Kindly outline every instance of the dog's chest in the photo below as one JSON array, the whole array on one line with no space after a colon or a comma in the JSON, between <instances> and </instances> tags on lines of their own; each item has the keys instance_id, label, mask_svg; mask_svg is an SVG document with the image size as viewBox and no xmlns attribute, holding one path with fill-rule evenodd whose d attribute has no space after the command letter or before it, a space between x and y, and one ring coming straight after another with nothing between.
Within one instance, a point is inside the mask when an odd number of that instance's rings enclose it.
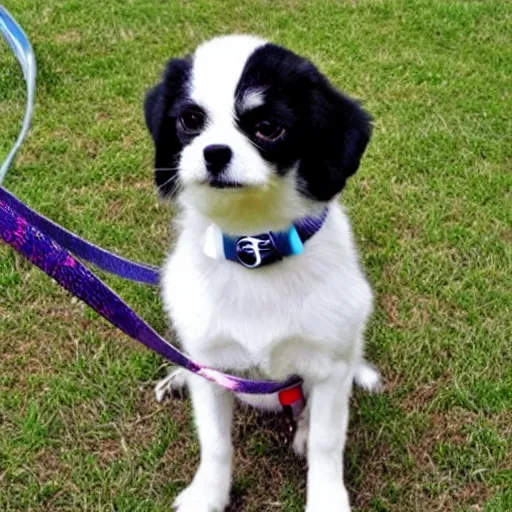
<instances>
[{"instance_id":1,"label":"dog's chest","mask_svg":"<svg viewBox=\"0 0 512 512\"><path fill-rule=\"evenodd\" d=\"M351 349L343 346L343 340L349 337L353 315L348 311L358 305L343 290L343 277L339 271L326 277L325 272L315 270L315 261L284 261L265 269L248 270L234 263L212 261L202 255L190 255L190 251L178 249L169 259L163 274L163 296L165 305L185 349L201 362L217 367L241 370L257 367L270 376L278 378L297 372L303 374L315 368L327 368L335 353Z\"/></svg>"}]
</instances>

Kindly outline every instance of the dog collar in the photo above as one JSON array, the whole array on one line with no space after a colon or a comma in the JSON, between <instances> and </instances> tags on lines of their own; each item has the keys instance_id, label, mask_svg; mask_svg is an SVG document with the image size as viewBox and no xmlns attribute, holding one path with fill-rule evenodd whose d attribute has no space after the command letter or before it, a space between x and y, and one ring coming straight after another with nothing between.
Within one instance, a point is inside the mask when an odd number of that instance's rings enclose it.
<instances>
[{"instance_id":1,"label":"dog collar","mask_svg":"<svg viewBox=\"0 0 512 512\"><path fill-rule=\"evenodd\" d=\"M211 225L206 232L203 249L206 255L215 259L224 259L232 261L250 269L259 268L280 261L284 258L301 254L304 250L304 243L320 230L324 224L328 213L328 208L325 208L318 217L310 216L304 217L293 223L291 227L286 231L275 232L271 231L256 235L235 237L222 233L216 225Z\"/></svg>"}]
</instances>

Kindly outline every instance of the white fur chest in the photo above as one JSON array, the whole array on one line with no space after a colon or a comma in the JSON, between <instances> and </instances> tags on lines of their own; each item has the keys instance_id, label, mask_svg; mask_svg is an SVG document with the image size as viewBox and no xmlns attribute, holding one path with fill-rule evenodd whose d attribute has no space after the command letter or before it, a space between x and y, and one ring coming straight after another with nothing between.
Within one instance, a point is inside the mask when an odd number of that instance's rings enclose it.
<instances>
[{"instance_id":1,"label":"white fur chest","mask_svg":"<svg viewBox=\"0 0 512 512\"><path fill-rule=\"evenodd\" d=\"M162 282L164 304L185 350L199 362L223 369L244 370L256 367L272 378L283 378L292 373L304 374L321 372L334 359L351 359L357 356L360 334L357 330L371 312L371 291L358 265L347 218L338 206L333 206L325 225L307 244L304 253L264 268L249 270L233 262L213 260L203 254L200 241L208 224L186 220L177 245L164 267Z\"/></svg>"}]
</instances>

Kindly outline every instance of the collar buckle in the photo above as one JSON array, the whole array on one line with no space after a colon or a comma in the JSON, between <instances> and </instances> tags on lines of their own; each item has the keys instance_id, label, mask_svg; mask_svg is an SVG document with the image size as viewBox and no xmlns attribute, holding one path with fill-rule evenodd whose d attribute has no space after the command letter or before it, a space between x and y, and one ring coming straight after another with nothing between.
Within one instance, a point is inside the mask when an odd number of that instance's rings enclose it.
<instances>
[{"instance_id":1,"label":"collar buckle","mask_svg":"<svg viewBox=\"0 0 512 512\"><path fill-rule=\"evenodd\" d=\"M271 232L253 236L244 236L239 238L236 242L236 246L235 251L238 262L247 268L252 269L271 264L283 259L276 246L276 244Z\"/></svg>"}]
</instances>

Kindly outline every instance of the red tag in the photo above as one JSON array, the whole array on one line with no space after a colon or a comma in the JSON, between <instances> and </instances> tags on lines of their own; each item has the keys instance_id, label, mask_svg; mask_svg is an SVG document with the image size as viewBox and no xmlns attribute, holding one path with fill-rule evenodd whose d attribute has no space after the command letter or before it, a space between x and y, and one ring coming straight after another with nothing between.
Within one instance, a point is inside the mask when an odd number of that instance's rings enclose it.
<instances>
[{"instance_id":1,"label":"red tag","mask_svg":"<svg viewBox=\"0 0 512 512\"><path fill-rule=\"evenodd\" d=\"M279 392L278 395L280 403L283 407L290 406L299 401L303 399L303 395L301 385Z\"/></svg>"}]
</instances>

